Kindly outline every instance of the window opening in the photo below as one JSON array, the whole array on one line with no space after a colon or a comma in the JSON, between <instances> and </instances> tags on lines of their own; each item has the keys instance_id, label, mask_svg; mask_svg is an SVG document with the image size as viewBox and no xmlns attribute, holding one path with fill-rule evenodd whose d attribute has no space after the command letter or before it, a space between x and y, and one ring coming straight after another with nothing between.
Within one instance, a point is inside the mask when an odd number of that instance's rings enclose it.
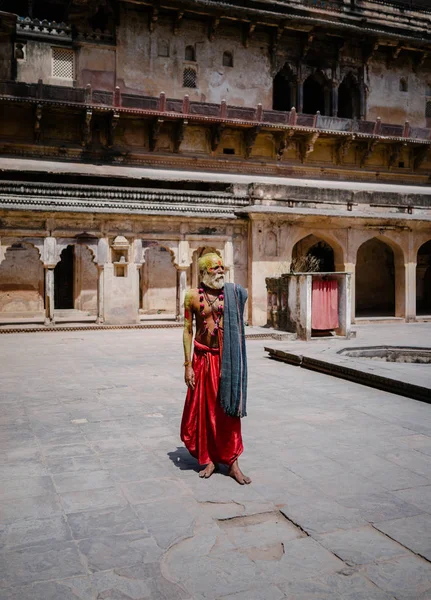
<instances>
[{"instance_id":1,"label":"window opening","mask_svg":"<svg viewBox=\"0 0 431 600\"><path fill-rule=\"evenodd\" d=\"M235 149L233 148L223 148L223 154L230 155L234 155L235 153Z\"/></svg>"},{"instance_id":2,"label":"window opening","mask_svg":"<svg viewBox=\"0 0 431 600\"><path fill-rule=\"evenodd\" d=\"M185 49L185 60L195 62L196 60L195 49L192 45L188 45Z\"/></svg>"},{"instance_id":3,"label":"window opening","mask_svg":"<svg viewBox=\"0 0 431 600\"><path fill-rule=\"evenodd\" d=\"M161 57L169 57L169 45L167 41L165 40L159 40L158 45L158 56Z\"/></svg>"},{"instance_id":4,"label":"window opening","mask_svg":"<svg viewBox=\"0 0 431 600\"><path fill-rule=\"evenodd\" d=\"M68 49L59 47L52 47L52 76L54 77L73 80L74 78L74 54L73 50Z\"/></svg>"},{"instance_id":5,"label":"window opening","mask_svg":"<svg viewBox=\"0 0 431 600\"><path fill-rule=\"evenodd\" d=\"M18 60L24 60L26 59L25 52L25 44L21 43L17 43L16 45L15 43L15 59Z\"/></svg>"},{"instance_id":6,"label":"window opening","mask_svg":"<svg viewBox=\"0 0 431 600\"><path fill-rule=\"evenodd\" d=\"M192 88L196 88L197 86L197 75L196 71L192 68L185 68L183 72L183 87Z\"/></svg>"},{"instance_id":7,"label":"window opening","mask_svg":"<svg viewBox=\"0 0 431 600\"><path fill-rule=\"evenodd\" d=\"M408 90L408 83L406 79L402 78L401 80L400 78L399 90L402 92L407 92Z\"/></svg>"},{"instance_id":8,"label":"window opening","mask_svg":"<svg viewBox=\"0 0 431 600\"><path fill-rule=\"evenodd\" d=\"M224 65L222 66L233 67L233 56L231 52L225 51L223 54L223 59L222 63Z\"/></svg>"}]
</instances>

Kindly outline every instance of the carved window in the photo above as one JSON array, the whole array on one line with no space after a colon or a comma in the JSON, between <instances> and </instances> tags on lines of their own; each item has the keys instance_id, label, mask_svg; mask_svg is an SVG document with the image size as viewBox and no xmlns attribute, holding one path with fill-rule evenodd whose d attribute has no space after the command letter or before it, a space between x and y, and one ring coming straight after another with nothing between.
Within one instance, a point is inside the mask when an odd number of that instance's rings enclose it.
<instances>
[{"instance_id":1,"label":"carved window","mask_svg":"<svg viewBox=\"0 0 431 600\"><path fill-rule=\"evenodd\" d=\"M75 64L74 55L74 51L66 48L56 47L52 47L52 76L57 78L73 80L74 78Z\"/></svg>"},{"instance_id":2,"label":"carved window","mask_svg":"<svg viewBox=\"0 0 431 600\"><path fill-rule=\"evenodd\" d=\"M168 41L164 40L159 40L158 45L158 56L161 57L169 57L169 45Z\"/></svg>"},{"instance_id":3,"label":"carved window","mask_svg":"<svg viewBox=\"0 0 431 600\"><path fill-rule=\"evenodd\" d=\"M185 49L185 60L195 62L196 60L196 55L194 46L190 45L187 45Z\"/></svg>"},{"instance_id":4,"label":"carved window","mask_svg":"<svg viewBox=\"0 0 431 600\"><path fill-rule=\"evenodd\" d=\"M16 43L15 46L15 59L18 60L26 60L26 45L23 43Z\"/></svg>"},{"instance_id":5,"label":"carved window","mask_svg":"<svg viewBox=\"0 0 431 600\"><path fill-rule=\"evenodd\" d=\"M197 74L195 69L189 67L184 69L183 74L183 87L192 88L196 88L197 86Z\"/></svg>"},{"instance_id":6,"label":"carved window","mask_svg":"<svg viewBox=\"0 0 431 600\"><path fill-rule=\"evenodd\" d=\"M408 90L408 83L407 79L403 78L401 80L400 78L399 89L402 92L407 92Z\"/></svg>"},{"instance_id":7,"label":"carved window","mask_svg":"<svg viewBox=\"0 0 431 600\"><path fill-rule=\"evenodd\" d=\"M231 52L225 51L223 54L223 63L222 61L223 66L232 67L233 67L233 56Z\"/></svg>"}]
</instances>

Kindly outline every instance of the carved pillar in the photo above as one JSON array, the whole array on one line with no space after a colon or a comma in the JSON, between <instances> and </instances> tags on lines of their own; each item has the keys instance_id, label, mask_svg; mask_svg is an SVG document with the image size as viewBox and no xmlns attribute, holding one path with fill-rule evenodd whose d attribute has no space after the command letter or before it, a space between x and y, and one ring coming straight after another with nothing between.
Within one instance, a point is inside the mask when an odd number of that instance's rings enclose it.
<instances>
[{"instance_id":1,"label":"carved pillar","mask_svg":"<svg viewBox=\"0 0 431 600\"><path fill-rule=\"evenodd\" d=\"M326 116L330 116L331 114L331 90L329 86L325 86L324 89L324 115Z\"/></svg>"},{"instance_id":2,"label":"carved pillar","mask_svg":"<svg viewBox=\"0 0 431 600\"><path fill-rule=\"evenodd\" d=\"M365 119L366 113L366 102L367 92L365 84L362 80L359 86L360 96L359 101L360 99L360 104L359 108L360 114L360 119Z\"/></svg>"},{"instance_id":3,"label":"carved pillar","mask_svg":"<svg viewBox=\"0 0 431 600\"><path fill-rule=\"evenodd\" d=\"M104 265L97 265L97 272L98 276L97 283L97 314L96 323L101 325L104 321Z\"/></svg>"},{"instance_id":4,"label":"carved pillar","mask_svg":"<svg viewBox=\"0 0 431 600\"><path fill-rule=\"evenodd\" d=\"M295 81L291 81L290 90L291 94L290 95L290 105L289 109L290 109L297 106L297 93L298 95L297 86L297 82Z\"/></svg>"},{"instance_id":5,"label":"carved pillar","mask_svg":"<svg viewBox=\"0 0 431 600\"><path fill-rule=\"evenodd\" d=\"M176 320L182 322L184 319L184 300L187 287L187 273L188 267L181 266L183 267L177 267L177 285L176 308Z\"/></svg>"},{"instance_id":6,"label":"carved pillar","mask_svg":"<svg viewBox=\"0 0 431 600\"><path fill-rule=\"evenodd\" d=\"M338 100L339 82L335 80L333 81L332 82L332 116L337 117L338 117Z\"/></svg>"},{"instance_id":7,"label":"carved pillar","mask_svg":"<svg viewBox=\"0 0 431 600\"><path fill-rule=\"evenodd\" d=\"M296 88L297 86L297 104L296 108L298 113L302 113L303 111L303 103L304 99L303 95L304 79L300 78L298 78Z\"/></svg>"},{"instance_id":8,"label":"carved pillar","mask_svg":"<svg viewBox=\"0 0 431 600\"><path fill-rule=\"evenodd\" d=\"M412 322L416 321L416 270L417 266L416 262L410 262L405 265L405 318L406 322Z\"/></svg>"},{"instance_id":9,"label":"carved pillar","mask_svg":"<svg viewBox=\"0 0 431 600\"><path fill-rule=\"evenodd\" d=\"M44 265L45 273L45 325L51 325L55 324L54 315L54 267Z\"/></svg>"}]
</instances>

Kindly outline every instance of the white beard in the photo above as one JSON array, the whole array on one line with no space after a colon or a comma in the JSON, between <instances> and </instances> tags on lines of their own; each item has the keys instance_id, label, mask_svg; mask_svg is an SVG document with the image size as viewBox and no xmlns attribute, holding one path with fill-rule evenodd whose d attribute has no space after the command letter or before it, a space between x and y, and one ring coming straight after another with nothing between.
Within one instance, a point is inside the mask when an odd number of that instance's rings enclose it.
<instances>
[{"instance_id":1,"label":"white beard","mask_svg":"<svg viewBox=\"0 0 431 600\"><path fill-rule=\"evenodd\" d=\"M202 274L202 283L207 287L211 289L222 289L224 286L224 275L219 273L217 274L212 274L205 271Z\"/></svg>"}]
</instances>

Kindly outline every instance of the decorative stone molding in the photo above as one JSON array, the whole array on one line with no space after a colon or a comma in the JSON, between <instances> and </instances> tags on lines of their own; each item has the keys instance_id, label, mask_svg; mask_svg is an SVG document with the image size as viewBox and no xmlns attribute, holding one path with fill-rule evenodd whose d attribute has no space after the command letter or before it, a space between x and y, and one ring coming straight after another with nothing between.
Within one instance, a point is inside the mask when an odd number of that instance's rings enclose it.
<instances>
[{"instance_id":1,"label":"decorative stone molding","mask_svg":"<svg viewBox=\"0 0 431 600\"><path fill-rule=\"evenodd\" d=\"M55 41L56 43L63 42L72 42L72 27L62 22L58 23L54 21L50 22L47 20L32 19L29 17L18 17L16 25L17 38L20 39L24 38L45 39L52 43Z\"/></svg>"}]
</instances>

